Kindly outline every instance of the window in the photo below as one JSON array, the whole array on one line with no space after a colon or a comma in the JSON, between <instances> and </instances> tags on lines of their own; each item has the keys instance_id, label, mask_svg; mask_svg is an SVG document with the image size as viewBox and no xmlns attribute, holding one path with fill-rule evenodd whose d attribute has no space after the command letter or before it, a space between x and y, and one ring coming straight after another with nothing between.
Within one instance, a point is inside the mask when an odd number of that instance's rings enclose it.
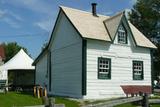
<instances>
[{"instance_id":1,"label":"window","mask_svg":"<svg viewBox=\"0 0 160 107\"><path fill-rule=\"evenodd\" d=\"M110 79L111 77L111 59L105 58L101 58L103 57L99 58L98 59L98 79Z\"/></svg>"},{"instance_id":2,"label":"window","mask_svg":"<svg viewBox=\"0 0 160 107\"><path fill-rule=\"evenodd\" d=\"M143 61L133 61L133 80L143 80Z\"/></svg>"},{"instance_id":3,"label":"window","mask_svg":"<svg viewBox=\"0 0 160 107\"><path fill-rule=\"evenodd\" d=\"M127 36L126 31L122 25L120 25L118 31L118 43L125 44L127 44Z\"/></svg>"}]
</instances>

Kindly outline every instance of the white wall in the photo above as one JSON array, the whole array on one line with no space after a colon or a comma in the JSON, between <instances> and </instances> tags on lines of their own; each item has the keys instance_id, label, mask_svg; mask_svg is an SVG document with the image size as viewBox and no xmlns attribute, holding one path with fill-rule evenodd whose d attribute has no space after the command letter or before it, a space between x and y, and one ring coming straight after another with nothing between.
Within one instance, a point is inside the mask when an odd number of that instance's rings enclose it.
<instances>
[{"instance_id":1,"label":"white wall","mask_svg":"<svg viewBox=\"0 0 160 107\"><path fill-rule=\"evenodd\" d=\"M81 92L81 86L82 76L81 78L82 72L82 40L81 38L73 27L68 20L65 15L61 13L58 22L54 35L51 46L51 54L52 72L52 90L50 94L64 96L75 97L79 98L82 97Z\"/></svg>"},{"instance_id":2,"label":"white wall","mask_svg":"<svg viewBox=\"0 0 160 107\"><path fill-rule=\"evenodd\" d=\"M0 70L0 80L7 80L8 75L8 71L6 70Z\"/></svg>"},{"instance_id":3,"label":"white wall","mask_svg":"<svg viewBox=\"0 0 160 107\"><path fill-rule=\"evenodd\" d=\"M130 36L129 41L129 45L121 45L114 43L116 44L111 44L106 42L91 40L87 40L87 95L83 97L86 99L102 98L106 98L119 97L124 96L124 93L120 86L121 85L151 85L151 65L150 50L145 48L139 48L134 46ZM98 79L97 74L98 76L98 67L97 69L98 61L98 57L112 58L111 59L111 78L110 80L106 80ZM138 60L143 61L144 69L144 80L133 80L132 71L132 61L134 60Z\"/></svg>"},{"instance_id":4,"label":"white wall","mask_svg":"<svg viewBox=\"0 0 160 107\"><path fill-rule=\"evenodd\" d=\"M38 61L36 65L36 72L35 76L36 78L35 77L36 81L35 79L36 83L36 84L44 86L44 84L47 84L47 55L45 52L45 55L41 58L42 59Z\"/></svg>"}]
</instances>

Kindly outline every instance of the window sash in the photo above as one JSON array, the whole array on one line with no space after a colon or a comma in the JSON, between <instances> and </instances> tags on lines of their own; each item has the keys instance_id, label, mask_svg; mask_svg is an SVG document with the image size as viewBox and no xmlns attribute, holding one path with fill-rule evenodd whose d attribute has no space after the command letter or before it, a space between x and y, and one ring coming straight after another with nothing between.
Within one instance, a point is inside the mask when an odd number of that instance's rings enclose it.
<instances>
[{"instance_id":1,"label":"window sash","mask_svg":"<svg viewBox=\"0 0 160 107\"><path fill-rule=\"evenodd\" d=\"M143 61L133 61L133 80L143 80Z\"/></svg>"},{"instance_id":2,"label":"window sash","mask_svg":"<svg viewBox=\"0 0 160 107\"><path fill-rule=\"evenodd\" d=\"M122 25L118 28L118 43L127 44L127 35L126 31Z\"/></svg>"},{"instance_id":3,"label":"window sash","mask_svg":"<svg viewBox=\"0 0 160 107\"><path fill-rule=\"evenodd\" d=\"M99 57L98 60L98 79L110 79L111 77L111 60L112 59L106 58Z\"/></svg>"}]
</instances>

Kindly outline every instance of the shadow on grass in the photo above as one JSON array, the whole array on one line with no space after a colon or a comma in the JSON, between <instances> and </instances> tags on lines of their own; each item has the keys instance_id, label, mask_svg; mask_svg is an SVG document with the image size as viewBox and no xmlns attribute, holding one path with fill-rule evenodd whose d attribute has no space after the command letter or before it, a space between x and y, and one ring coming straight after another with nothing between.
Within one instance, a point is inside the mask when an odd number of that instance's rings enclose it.
<instances>
[{"instance_id":1,"label":"shadow on grass","mask_svg":"<svg viewBox=\"0 0 160 107\"><path fill-rule=\"evenodd\" d=\"M25 92L21 91L23 92L17 92L17 93L25 95L32 95L33 97L33 92Z\"/></svg>"}]
</instances>

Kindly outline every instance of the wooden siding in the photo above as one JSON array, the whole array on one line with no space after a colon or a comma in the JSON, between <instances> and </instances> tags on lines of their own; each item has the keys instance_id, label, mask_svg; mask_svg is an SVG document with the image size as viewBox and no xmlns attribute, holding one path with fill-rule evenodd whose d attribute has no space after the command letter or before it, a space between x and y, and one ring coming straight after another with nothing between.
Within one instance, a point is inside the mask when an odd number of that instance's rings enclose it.
<instances>
[{"instance_id":1,"label":"wooden siding","mask_svg":"<svg viewBox=\"0 0 160 107\"><path fill-rule=\"evenodd\" d=\"M45 54L41 59L41 61L40 59L36 65L36 69L35 78L36 80L35 81L36 83L34 84L45 86L43 85L47 84L47 53L45 53Z\"/></svg>"},{"instance_id":2,"label":"wooden siding","mask_svg":"<svg viewBox=\"0 0 160 107\"><path fill-rule=\"evenodd\" d=\"M82 54L82 40L74 28L68 20L66 16L62 13L61 12L56 30L53 36L54 36L52 42L53 40L51 47L51 54L52 78L52 83L51 92L50 94L62 96L66 96L79 98L82 97Z\"/></svg>"},{"instance_id":3,"label":"wooden siding","mask_svg":"<svg viewBox=\"0 0 160 107\"><path fill-rule=\"evenodd\" d=\"M103 98L107 98L118 97L124 96L124 93L120 86L121 85L151 85L151 65L150 50L146 48L139 48L134 46L133 43L128 45L111 44L106 42L91 40L87 40L87 95L83 97L85 98L83 99ZM98 79L97 74L98 70L97 72L98 57L111 58L112 65L111 68L111 80L104 80ZM132 65L132 61L135 60L139 60L144 62L144 80L133 80ZM133 42L131 41L127 42L129 43Z\"/></svg>"}]
</instances>

